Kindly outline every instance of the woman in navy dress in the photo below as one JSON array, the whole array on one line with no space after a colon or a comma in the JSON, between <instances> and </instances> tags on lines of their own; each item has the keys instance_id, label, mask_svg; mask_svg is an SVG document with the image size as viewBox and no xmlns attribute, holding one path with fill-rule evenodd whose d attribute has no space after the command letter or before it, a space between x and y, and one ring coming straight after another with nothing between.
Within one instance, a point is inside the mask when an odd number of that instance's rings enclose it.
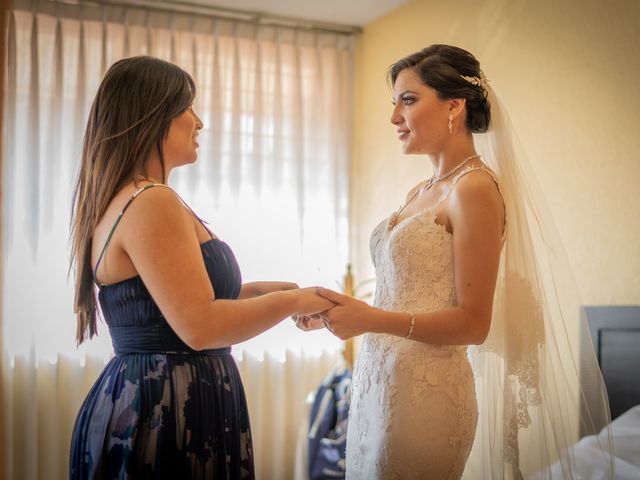
<instances>
[{"instance_id":1,"label":"woman in navy dress","mask_svg":"<svg viewBox=\"0 0 640 480\"><path fill-rule=\"evenodd\" d=\"M242 285L239 267L229 246L214 235L166 183L172 169L196 161L198 131L204 126L192 108L196 88L191 77L177 66L159 59L143 56L119 60L107 71L92 105L85 136L81 167L76 185L72 221L72 263L76 276L77 341L81 343L96 334L97 290L100 307L112 338L115 354L90 391L79 412L72 435L70 462L70 478L214 478L219 479L254 478L252 441L245 396L238 370L229 347L259 334L290 315L318 313L333 304L315 294L315 288L299 289L295 284L283 282L256 282Z\"/></svg>"}]
</instances>

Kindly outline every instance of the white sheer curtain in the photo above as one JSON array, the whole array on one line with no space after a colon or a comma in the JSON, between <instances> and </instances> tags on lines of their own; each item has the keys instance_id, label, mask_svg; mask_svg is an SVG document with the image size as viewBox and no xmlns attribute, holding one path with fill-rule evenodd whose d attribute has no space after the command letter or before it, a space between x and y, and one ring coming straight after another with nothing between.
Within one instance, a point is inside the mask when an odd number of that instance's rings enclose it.
<instances>
[{"instance_id":1,"label":"white sheer curtain","mask_svg":"<svg viewBox=\"0 0 640 480\"><path fill-rule=\"evenodd\" d=\"M47 1L15 0L8 16L5 95L4 234L4 369L3 380L5 439L9 449L5 473L10 478L35 478L52 472L65 477L69 433L81 400L112 350L106 326L101 325L98 338L76 349L72 308L73 277L68 279L68 232L71 190L80 155L83 130L90 103L105 69L119 58L140 54L160 56L179 64L193 75L199 90L195 105L204 122L197 164L175 172L170 183L219 236L233 247L246 280L278 279L336 287L347 261L348 167L350 145L352 64L354 41L352 37L192 16L94 4L76 5ZM296 427L303 414L305 397L338 358L340 343L324 332L303 334L286 322L266 334L235 348L249 397L259 478L291 478ZM282 446L267 455L268 444Z\"/></svg>"}]
</instances>

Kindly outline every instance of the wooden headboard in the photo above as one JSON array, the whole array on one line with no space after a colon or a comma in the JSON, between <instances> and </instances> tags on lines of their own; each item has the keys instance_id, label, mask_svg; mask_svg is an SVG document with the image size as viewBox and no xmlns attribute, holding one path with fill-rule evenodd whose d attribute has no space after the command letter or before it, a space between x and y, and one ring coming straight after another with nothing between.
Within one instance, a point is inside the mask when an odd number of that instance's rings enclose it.
<instances>
[{"instance_id":1,"label":"wooden headboard","mask_svg":"<svg viewBox=\"0 0 640 480\"><path fill-rule=\"evenodd\" d=\"M611 411L611 419L615 418L634 406L640 404L640 306L585 306L585 312L597 357L607 389Z\"/></svg>"}]
</instances>

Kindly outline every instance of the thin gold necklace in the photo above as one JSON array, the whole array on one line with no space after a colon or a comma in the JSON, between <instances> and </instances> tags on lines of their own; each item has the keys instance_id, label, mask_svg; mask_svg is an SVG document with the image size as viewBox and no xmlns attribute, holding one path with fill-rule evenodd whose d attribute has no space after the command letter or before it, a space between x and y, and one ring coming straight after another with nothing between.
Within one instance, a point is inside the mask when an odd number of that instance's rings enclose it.
<instances>
[{"instance_id":1,"label":"thin gold necklace","mask_svg":"<svg viewBox=\"0 0 640 480\"><path fill-rule=\"evenodd\" d=\"M399 207L399 209L390 216L386 227L390 230L396 225L398 217L404 210L417 196L421 190L425 192L429 190L434 185L452 176L461 169L469 162L473 159L482 157L478 154L474 154L466 158L448 172L437 178L432 177L428 180L424 180L418 187L410 198Z\"/></svg>"}]
</instances>

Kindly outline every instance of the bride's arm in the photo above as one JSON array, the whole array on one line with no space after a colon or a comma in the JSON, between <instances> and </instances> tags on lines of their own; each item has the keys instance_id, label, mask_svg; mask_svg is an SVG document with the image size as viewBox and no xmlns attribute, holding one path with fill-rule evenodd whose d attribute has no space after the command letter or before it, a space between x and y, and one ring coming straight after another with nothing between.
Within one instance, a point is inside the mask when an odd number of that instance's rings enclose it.
<instances>
[{"instance_id":1,"label":"bride's arm","mask_svg":"<svg viewBox=\"0 0 640 480\"><path fill-rule=\"evenodd\" d=\"M454 273L457 302L455 307L426 313L389 312L372 307L363 302L323 289L318 292L339 305L322 314L328 318L330 329L342 339L368 332L385 333L405 338L411 330L410 339L430 344L453 345L480 344L484 341L489 331L495 286L500 256L504 211L501 197L493 180L487 175L464 175L457 184L449 199L448 216L453 232Z\"/></svg>"}]
</instances>

